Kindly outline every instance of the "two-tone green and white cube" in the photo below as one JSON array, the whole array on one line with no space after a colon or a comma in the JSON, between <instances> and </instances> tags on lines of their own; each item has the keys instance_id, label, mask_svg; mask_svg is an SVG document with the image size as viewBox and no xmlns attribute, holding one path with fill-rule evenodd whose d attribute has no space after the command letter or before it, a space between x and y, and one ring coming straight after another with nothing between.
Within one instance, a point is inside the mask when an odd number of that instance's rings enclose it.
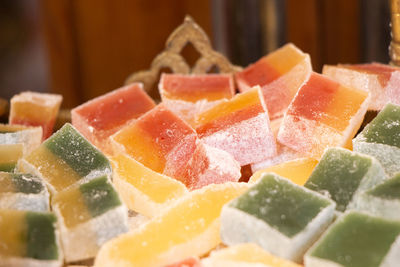
<instances>
[{"instance_id":1,"label":"two-tone green and white cube","mask_svg":"<svg viewBox=\"0 0 400 267\"><path fill-rule=\"evenodd\" d=\"M221 239L225 244L230 245L249 242L258 244L269 252L281 257L298 262L301 262L305 252L317 238L327 227L332 221L334 217L335 205L334 201L315 192L297 185L286 179L275 174L267 173L254 185L245 193L223 207L221 215Z\"/></svg>"}]
</instances>

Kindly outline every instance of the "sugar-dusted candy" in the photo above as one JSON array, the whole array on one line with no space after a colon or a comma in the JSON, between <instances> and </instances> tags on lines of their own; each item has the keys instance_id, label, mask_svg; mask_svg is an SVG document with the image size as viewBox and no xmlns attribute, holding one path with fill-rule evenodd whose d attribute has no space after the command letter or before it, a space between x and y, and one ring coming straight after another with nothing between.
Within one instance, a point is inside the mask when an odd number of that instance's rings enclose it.
<instances>
[{"instance_id":1,"label":"sugar-dusted candy","mask_svg":"<svg viewBox=\"0 0 400 267\"><path fill-rule=\"evenodd\" d=\"M17 144L0 144L0 171L9 172L13 172L16 168L19 159L22 158L24 145L21 143Z\"/></svg>"},{"instance_id":2,"label":"sugar-dusted candy","mask_svg":"<svg viewBox=\"0 0 400 267\"><path fill-rule=\"evenodd\" d=\"M343 212L348 208L352 207L354 198L357 198L357 195L379 183L385 179L386 175L380 163L372 157L345 149L341 148L328 148L325 152L304 186L310 189L325 195L336 201L336 210Z\"/></svg>"},{"instance_id":3,"label":"sugar-dusted candy","mask_svg":"<svg viewBox=\"0 0 400 267\"><path fill-rule=\"evenodd\" d=\"M325 65L323 69L323 74L328 76L333 79L346 86L363 90L370 92L372 101L371 101L368 109L380 111L387 103L400 104L400 68L395 67L378 63L369 63L367 64L353 64L355 65L340 64L336 66Z\"/></svg>"},{"instance_id":4,"label":"sugar-dusted candy","mask_svg":"<svg viewBox=\"0 0 400 267\"><path fill-rule=\"evenodd\" d=\"M298 267L302 266L295 263L275 256L266 251L259 246L253 243L243 243L236 245L232 246L211 252L211 255L205 258L201 261L203 267L221 267L225 266L236 267L244 266L249 267Z\"/></svg>"},{"instance_id":5,"label":"sugar-dusted candy","mask_svg":"<svg viewBox=\"0 0 400 267\"><path fill-rule=\"evenodd\" d=\"M334 216L335 204L332 200L308 189L297 185L284 178L272 173L267 173L245 193L223 207L221 215L221 238L224 244L231 245L249 242L258 244L264 249L277 256L297 262L301 262L303 256L306 251L331 222Z\"/></svg>"},{"instance_id":6,"label":"sugar-dusted candy","mask_svg":"<svg viewBox=\"0 0 400 267\"><path fill-rule=\"evenodd\" d=\"M0 209L13 209L20 210L43 211L49 211L49 194L44 182L40 178L30 174L14 173L0 172Z\"/></svg>"},{"instance_id":7,"label":"sugar-dusted candy","mask_svg":"<svg viewBox=\"0 0 400 267\"><path fill-rule=\"evenodd\" d=\"M397 267L400 261L400 222L393 221L353 211L344 214L329 228L319 240L307 253L305 257L305 267L319 267L323 266L346 267Z\"/></svg>"},{"instance_id":8,"label":"sugar-dusted candy","mask_svg":"<svg viewBox=\"0 0 400 267\"><path fill-rule=\"evenodd\" d=\"M183 177L186 165L192 156L196 146L196 140L198 140L196 133L189 125L162 104L156 107L139 118L139 119L123 128L111 137L111 141L115 153L126 153L147 167L157 172L162 173L179 180Z\"/></svg>"},{"instance_id":9,"label":"sugar-dusted candy","mask_svg":"<svg viewBox=\"0 0 400 267\"><path fill-rule=\"evenodd\" d=\"M71 112L72 123L76 129L82 133L90 142L103 151L110 153L111 149L109 145L109 137L131 121L136 119L146 112L155 107L155 103L146 93L143 89L143 85L139 83L133 83L91 100L75 108Z\"/></svg>"},{"instance_id":10,"label":"sugar-dusted candy","mask_svg":"<svg viewBox=\"0 0 400 267\"><path fill-rule=\"evenodd\" d=\"M111 161L113 168L113 182L122 199L129 209L133 210L150 218L160 214L166 207L170 206L172 202L181 197L188 192L184 184L177 180L154 171L132 158L124 154L119 154L111 157Z\"/></svg>"},{"instance_id":11,"label":"sugar-dusted candy","mask_svg":"<svg viewBox=\"0 0 400 267\"><path fill-rule=\"evenodd\" d=\"M10 124L14 124L32 126L41 126L43 130L43 141L52 134L57 115L62 101L62 95L33 92L23 92L16 95L11 98L10 114L9 119Z\"/></svg>"},{"instance_id":12,"label":"sugar-dusted candy","mask_svg":"<svg viewBox=\"0 0 400 267\"><path fill-rule=\"evenodd\" d=\"M103 176L92 180L86 183L69 188L55 195L52 200L52 207L54 211L59 219L59 223L62 245L66 262L70 262L87 259L94 257L101 246L108 240L128 231L128 212L126 207L122 203L117 193L106 176Z\"/></svg>"},{"instance_id":13,"label":"sugar-dusted candy","mask_svg":"<svg viewBox=\"0 0 400 267\"><path fill-rule=\"evenodd\" d=\"M253 174L250 178L249 182L252 183L256 182L262 177L265 172L271 172L288 179L298 185L303 186L306 182L314 169L318 162L318 161L312 158L300 158L295 160L284 162L280 164L268 167L264 169L259 170Z\"/></svg>"},{"instance_id":14,"label":"sugar-dusted candy","mask_svg":"<svg viewBox=\"0 0 400 267\"><path fill-rule=\"evenodd\" d=\"M227 183L223 184L213 184L191 192L180 199L176 202L166 211L143 226L136 230L120 236L106 243L100 250L96 258L95 263L95 267L108 266L162 266L180 261L193 256L201 256L208 252L220 243L219 231L220 225L219 218L222 206L245 191L249 186L244 183Z\"/></svg>"},{"instance_id":15,"label":"sugar-dusted candy","mask_svg":"<svg viewBox=\"0 0 400 267\"><path fill-rule=\"evenodd\" d=\"M189 161L186 170L184 182L187 187L192 190L200 188L209 184L225 183L226 182L237 182L241 176L241 168L238 162L234 159L232 155L222 150L207 145L200 142L198 142L192 157Z\"/></svg>"},{"instance_id":16,"label":"sugar-dusted candy","mask_svg":"<svg viewBox=\"0 0 400 267\"><path fill-rule=\"evenodd\" d=\"M187 122L191 123L195 114L198 114L212 107L218 103L223 99L229 99L233 97L235 90L232 74L205 74L195 75L191 74L187 75L179 74L169 74L165 73L161 75L159 86L159 89L162 101L165 105L168 108L177 114Z\"/></svg>"},{"instance_id":17,"label":"sugar-dusted candy","mask_svg":"<svg viewBox=\"0 0 400 267\"><path fill-rule=\"evenodd\" d=\"M236 80L240 91L243 92L249 90L254 86L259 85L261 88L271 121L283 115L299 88L308 78L312 70L311 63L309 55L304 53L292 44L288 44L262 58L255 63L249 66L242 71L235 74Z\"/></svg>"},{"instance_id":18,"label":"sugar-dusted candy","mask_svg":"<svg viewBox=\"0 0 400 267\"><path fill-rule=\"evenodd\" d=\"M195 128L199 136L205 144L224 150L231 154L238 161L241 166L254 163L259 162L276 154L276 144L275 139L270 127L268 112L263 99L260 89L256 88L237 95L231 99L223 102L204 112L198 115L195 120Z\"/></svg>"},{"instance_id":19,"label":"sugar-dusted candy","mask_svg":"<svg viewBox=\"0 0 400 267\"><path fill-rule=\"evenodd\" d=\"M377 185L369 190L364 192L358 196L355 200L355 209L362 211L367 212L376 216L400 221L400 212L399 214L400 206L400 173L393 177Z\"/></svg>"},{"instance_id":20,"label":"sugar-dusted candy","mask_svg":"<svg viewBox=\"0 0 400 267\"><path fill-rule=\"evenodd\" d=\"M13 210L0 210L0 267L61 267L63 264L63 256L60 247L58 233L56 229L56 218L53 213Z\"/></svg>"},{"instance_id":21,"label":"sugar-dusted candy","mask_svg":"<svg viewBox=\"0 0 400 267\"><path fill-rule=\"evenodd\" d=\"M299 152L315 158L319 159L327 147L339 146L344 147L351 146L351 140L356 133L361 123L369 105L369 100L368 93L361 90L345 87L334 81L317 73L312 73L309 80L300 88L297 94L291 103L280 127L277 138L279 142Z\"/></svg>"},{"instance_id":22,"label":"sugar-dusted candy","mask_svg":"<svg viewBox=\"0 0 400 267\"><path fill-rule=\"evenodd\" d=\"M370 155L376 158L383 166L388 176L392 176L396 173L400 171L400 106L388 103L383 109L353 140L353 149L358 152Z\"/></svg>"},{"instance_id":23,"label":"sugar-dusted candy","mask_svg":"<svg viewBox=\"0 0 400 267\"><path fill-rule=\"evenodd\" d=\"M40 127L24 126L20 125L0 124L0 145L23 144L23 155L27 155L41 144L42 138L42 128Z\"/></svg>"},{"instance_id":24,"label":"sugar-dusted candy","mask_svg":"<svg viewBox=\"0 0 400 267\"><path fill-rule=\"evenodd\" d=\"M62 190L78 182L81 183L94 178L104 175L111 177L111 166L107 158L83 137L71 124L67 123L63 127L44 142L35 150L30 154L19 161L18 166L21 171L35 174L44 179L48 186L50 191L54 193Z\"/></svg>"},{"instance_id":25,"label":"sugar-dusted candy","mask_svg":"<svg viewBox=\"0 0 400 267\"><path fill-rule=\"evenodd\" d=\"M183 260L172 264L169 264L163 267L204 267L201 263L199 258L197 257L190 257L188 258Z\"/></svg>"}]
</instances>

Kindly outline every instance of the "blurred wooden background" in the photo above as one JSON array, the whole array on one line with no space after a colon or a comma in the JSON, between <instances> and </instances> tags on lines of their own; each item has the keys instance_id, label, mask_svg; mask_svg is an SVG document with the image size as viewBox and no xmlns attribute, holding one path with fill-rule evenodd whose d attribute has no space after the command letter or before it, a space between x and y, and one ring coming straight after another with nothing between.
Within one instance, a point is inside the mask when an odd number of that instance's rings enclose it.
<instances>
[{"instance_id":1,"label":"blurred wooden background","mask_svg":"<svg viewBox=\"0 0 400 267\"><path fill-rule=\"evenodd\" d=\"M23 72L25 83L21 83L20 67L13 69L16 75L9 75L7 65L14 60L6 50L2 49L1 42L8 41L4 36L11 30L3 27L11 24L0 17L0 97L9 98L12 94L29 89L55 92L64 95L64 107L70 108L90 99L121 86L128 75L133 72L148 68L152 60L164 47L166 39L175 28L182 23L185 15L189 13L207 33L217 49L226 55L233 63L245 66L287 42L292 42L311 55L313 66L319 72L324 64L353 63L372 61L388 62L387 49L390 40L389 15L388 1L380 0L219 0L198 1L190 0L111 0L5 0L0 3L0 14L7 14L12 19L25 20L22 26L14 29L30 36L25 42L34 40L42 45L41 49L31 51L30 55L43 55L39 58L19 58L23 67L34 70ZM196 53L189 48L183 52L192 62L196 57ZM12 14L21 14L19 8L22 4L24 8L21 17L10 16L10 7L14 10ZM28 82L40 78L34 86Z\"/></svg>"}]
</instances>

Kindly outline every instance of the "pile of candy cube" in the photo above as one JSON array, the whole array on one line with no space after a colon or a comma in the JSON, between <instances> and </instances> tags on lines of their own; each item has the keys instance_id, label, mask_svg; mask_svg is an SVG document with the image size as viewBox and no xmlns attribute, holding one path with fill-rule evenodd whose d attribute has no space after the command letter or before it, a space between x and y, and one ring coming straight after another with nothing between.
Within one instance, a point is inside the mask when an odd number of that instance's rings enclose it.
<instances>
[{"instance_id":1,"label":"pile of candy cube","mask_svg":"<svg viewBox=\"0 0 400 267\"><path fill-rule=\"evenodd\" d=\"M9 124L0 125L0 266L64 266L84 263L98 267L156 266L195 267L221 266L288 267L302 266L357 267L400 266L400 69L377 63L354 65L325 66L321 75L312 71L310 57L290 43L234 74L212 74L196 75L162 74L158 86L162 102L157 105L146 93L140 83L131 84L84 103L71 111L72 120L53 134L53 128L62 99L60 95L26 92L14 96L11 100ZM376 112L377 116L362 129L361 125L367 112Z\"/></svg>"}]
</instances>

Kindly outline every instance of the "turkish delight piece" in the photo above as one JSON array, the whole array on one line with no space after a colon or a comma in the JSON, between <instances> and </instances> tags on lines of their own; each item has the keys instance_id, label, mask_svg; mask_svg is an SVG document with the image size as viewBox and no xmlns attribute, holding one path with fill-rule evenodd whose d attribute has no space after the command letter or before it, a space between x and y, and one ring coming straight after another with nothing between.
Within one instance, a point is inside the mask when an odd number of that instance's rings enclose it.
<instances>
[{"instance_id":1,"label":"turkish delight piece","mask_svg":"<svg viewBox=\"0 0 400 267\"><path fill-rule=\"evenodd\" d=\"M284 178L272 173L267 173L245 193L223 207L221 215L221 238L224 244L231 245L248 242L255 243L259 245L266 250L277 256L297 262L301 262L303 256L306 251L331 222L334 216L335 204L332 200L303 187L299 186Z\"/></svg>"},{"instance_id":2,"label":"turkish delight piece","mask_svg":"<svg viewBox=\"0 0 400 267\"><path fill-rule=\"evenodd\" d=\"M187 166L185 184L190 190L197 189L212 183L216 184L228 182L237 182L241 176L241 168L238 162L234 159L232 155L224 151L207 145L200 142L198 142L196 149Z\"/></svg>"},{"instance_id":3,"label":"turkish delight piece","mask_svg":"<svg viewBox=\"0 0 400 267\"><path fill-rule=\"evenodd\" d=\"M371 189L358 195L358 196L355 200L355 209L366 212L379 217L382 217L394 220L400 220L400 215L398 211L400 210L400 174L398 174L393 177L387 180L382 183L377 185Z\"/></svg>"},{"instance_id":4,"label":"turkish delight piece","mask_svg":"<svg viewBox=\"0 0 400 267\"><path fill-rule=\"evenodd\" d=\"M13 210L0 210L0 265L10 267L61 267L63 264L63 257L60 248L57 229L56 231L56 218L53 213Z\"/></svg>"},{"instance_id":5,"label":"turkish delight piece","mask_svg":"<svg viewBox=\"0 0 400 267\"><path fill-rule=\"evenodd\" d=\"M400 261L400 222L393 221L371 216L361 213L352 211L344 214L329 228L319 240L307 253L305 257L305 267L312 267L329 266L342 267L358 266L369 267L392 267L397 266Z\"/></svg>"},{"instance_id":6,"label":"turkish delight piece","mask_svg":"<svg viewBox=\"0 0 400 267\"><path fill-rule=\"evenodd\" d=\"M0 144L0 171L9 172L13 172L16 168L19 159L22 158L24 145L21 143L19 144Z\"/></svg>"},{"instance_id":7,"label":"turkish delight piece","mask_svg":"<svg viewBox=\"0 0 400 267\"><path fill-rule=\"evenodd\" d=\"M188 258L183 260L175 263L166 265L165 267L203 267L203 266L200 261L198 257L190 257Z\"/></svg>"},{"instance_id":8,"label":"turkish delight piece","mask_svg":"<svg viewBox=\"0 0 400 267\"><path fill-rule=\"evenodd\" d=\"M130 122L136 119L146 112L155 107L155 102L144 92L142 83L133 83L91 100L71 110L71 115L72 123L76 129L80 132L93 144L101 150L108 153L112 152L109 143L109 137Z\"/></svg>"},{"instance_id":9,"label":"turkish delight piece","mask_svg":"<svg viewBox=\"0 0 400 267\"><path fill-rule=\"evenodd\" d=\"M196 146L197 134L190 126L162 104L156 107L139 118L139 119L123 128L111 137L113 148L115 153L126 153L145 166L157 172L162 173L178 180L182 180L188 162L192 156Z\"/></svg>"},{"instance_id":10,"label":"turkish delight piece","mask_svg":"<svg viewBox=\"0 0 400 267\"><path fill-rule=\"evenodd\" d=\"M169 177L156 172L146 167L134 159L123 154L112 156L111 161L114 173L113 176L113 182L121 197L130 210L133 210L150 218L160 214L166 207L170 206L172 202L181 197L188 192L185 185L175 179Z\"/></svg>"},{"instance_id":11,"label":"turkish delight piece","mask_svg":"<svg viewBox=\"0 0 400 267\"><path fill-rule=\"evenodd\" d=\"M226 203L244 192L249 186L244 183L226 183L206 186L198 190L195 190L184 196L177 201L167 210L159 216L155 218L136 230L120 236L106 243L100 250L96 258L95 263L95 267L106 266L112 266L116 264L128 266L162 266L183 260L189 257L204 255L220 243L219 230L220 225L219 218L222 206Z\"/></svg>"},{"instance_id":12,"label":"turkish delight piece","mask_svg":"<svg viewBox=\"0 0 400 267\"><path fill-rule=\"evenodd\" d=\"M62 95L42 93L32 92L23 92L16 95L11 98L10 114L9 119L10 124L14 124L32 126L41 126L43 130L42 140L47 139L52 134L57 115L62 101Z\"/></svg>"},{"instance_id":13,"label":"turkish delight piece","mask_svg":"<svg viewBox=\"0 0 400 267\"><path fill-rule=\"evenodd\" d=\"M295 263L275 256L269 253L263 249L259 246L253 243L243 243L218 250L211 252L211 255L201 261L203 267L228 266L232 266L263 267L298 267L302 266Z\"/></svg>"},{"instance_id":14,"label":"turkish delight piece","mask_svg":"<svg viewBox=\"0 0 400 267\"><path fill-rule=\"evenodd\" d=\"M198 115L195 120L195 127L198 134L202 141L206 144L228 152L238 161L241 166L253 163L259 162L276 154L276 144L275 139L270 127L268 113L263 99L259 87L237 95L231 99L223 102L204 112Z\"/></svg>"},{"instance_id":15,"label":"turkish delight piece","mask_svg":"<svg viewBox=\"0 0 400 267\"><path fill-rule=\"evenodd\" d=\"M159 85L159 89L162 101L165 106L189 123L193 121L195 115L201 113L217 104L223 99L231 99L235 93L235 89L232 75L228 74L210 74L196 75L170 74L164 73L161 77Z\"/></svg>"},{"instance_id":16,"label":"turkish delight piece","mask_svg":"<svg viewBox=\"0 0 400 267\"><path fill-rule=\"evenodd\" d=\"M82 183L94 178L104 175L111 177L111 166L107 158L83 137L71 124L67 123L63 127L44 142L35 150L30 154L19 161L18 166L20 171L37 175L44 179L49 188L52 193L58 192L78 182Z\"/></svg>"},{"instance_id":17,"label":"turkish delight piece","mask_svg":"<svg viewBox=\"0 0 400 267\"><path fill-rule=\"evenodd\" d=\"M336 202L336 209L341 212L353 206L353 202L360 193L371 188L385 179L386 175L380 163L375 159L369 156L341 148L328 148L325 152L304 186L310 189L325 195Z\"/></svg>"},{"instance_id":18,"label":"turkish delight piece","mask_svg":"<svg viewBox=\"0 0 400 267\"><path fill-rule=\"evenodd\" d=\"M49 194L43 181L38 177L28 174L0 172L0 209L13 209L20 210L43 211L49 211Z\"/></svg>"},{"instance_id":19,"label":"turkish delight piece","mask_svg":"<svg viewBox=\"0 0 400 267\"><path fill-rule=\"evenodd\" d=\"M324 152L325 148L337 146L346 147L351 146L351 140L356 133L361 123L369 105L369 100L368 93L361 90L345 87L334 81L317 73L312 73L309 80L300 88L297 94L291 103L281 125L277 138L279 142L299 152L315 158L318 160Z\"/></svg>"},{"instance_id":20,"label":"turkish delight piece","mask_svg":"<svg viewBox=\"0 0 400 267\"><path fill-rule=\"evenodd\" d=\"M282 116L288 107L293 98L300 87L308 78L312 71L311 63L309 55L304 53L295 46L290 43L262 58L255 63L249 66L242 71L234 74L240 91L244 92L257 85L260 86L266 104L268 108L269 116L272 121Z\"/></svg>"},{"instance_id":21,"label":"turkish delight piece","mask_svg":"<svg viewBox=\"0 0 400 267\"><path fill-rule=\"evenodd\" d=\"M0 124L0 144L5 144L9 145L14 144L23 144L23 155L27 155L41 144L42 138L42 127L34 127L18 125Z\"/></svg>"},{"instance_id":22,"label":"turkish delight piece","mask_svg":"<svg viewBox=\"0 0 400 267\"><path fill-rule=\"evenodd\" d=\"M69 188L55 195L52 200L52 207L58 218L59 222L61 240L66 262L70 262L87 259L94 257L101 246L108 240L128 231L128 213L127 209L122 203L117 193L106 176L103 176L92 180L86 183ZM77 244L85 244L81 247Z\"/></svg>"},{"instance_id":23,"label":"turkish delight piece","mask_svg":"<svg viewBox=\"0 0 400 267\"><path fill-rule=\"evenodd\" d=\"M249 181L251 183L257 182L263 175L263 174L267 172L271 172L288 179L298 185L303 186L307 181L318 162L318 161L312 158L301 158L294 160L285 162L274 166L268 167L264 169L259 170L253 174Z\"/></svg>"},{"instance_id":24,"label":"turkish delight piece","mask_svg":"<svg viewBox=\"0 0 400 267\"><path fill-rule=\"evenodd\" d=\"M387 104L383 109L353 140L353 149L358 152L370 155L376 158L383 166L388 176L393 176L395 173L400 172L400 164L397 164L400 160L400 106L392 104Z\"/></svg>"},{"instance_id":25,"label":"turkish delight piece","mask_svg":"<svg viewBox=\"0 0 400 267\"><path fill-rule=\"evenodd\" d=\"M400 68L395 67L378 63L369 63L367 64L357 64L353 65L341 64L334 66L325 65L323 69L323 74L328 76L334 80L346 86L363 90L370 92L372 101L370 103L369 110L380 110L388 103L400 105L400 87L398 86L400 82Z\"/></svg>"}]
</instances>

